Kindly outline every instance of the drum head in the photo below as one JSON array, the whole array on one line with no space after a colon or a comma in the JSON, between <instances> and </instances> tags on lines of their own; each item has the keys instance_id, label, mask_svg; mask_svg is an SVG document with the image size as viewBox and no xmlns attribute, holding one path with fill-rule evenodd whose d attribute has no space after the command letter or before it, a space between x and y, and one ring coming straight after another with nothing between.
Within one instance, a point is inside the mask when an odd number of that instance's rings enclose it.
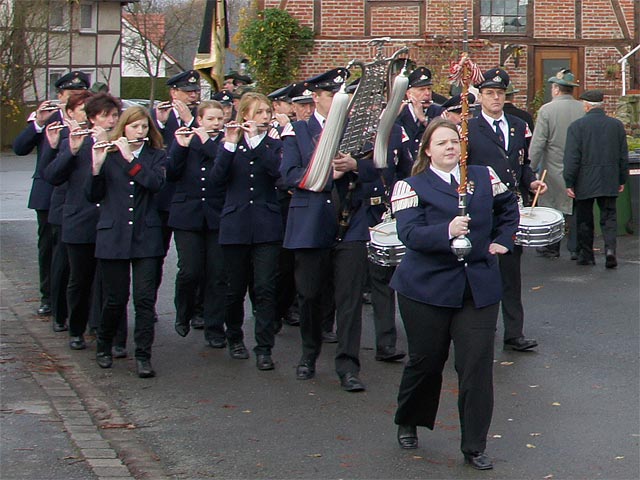
<instances>
[{"instance_id":1,"label":"drum head","mask_svg":"<svg viewBox=\"0 0 640 480\"><path fill-rule=\"evenodd\" d=\"M396 228L396 221L392 219L392 221L380 223L375 226L370 228L370 233L371 243L383 246L393 246L402 245L398 238Z\"/></svg>"},{"instance_id":2,"label":"drum head","mask_svg":"<svg viewBox=\"0 0 640 480\"><path fill-rule=\"evenodd\" d=\"M525 207L520 212L521 215L520 220L520 226L526 226L535 227L547 225L552 225L563 221L564 218L562 213L554 209L546 207L535 207L532 211L531 207Z\"/></svg>"}]
</instances>

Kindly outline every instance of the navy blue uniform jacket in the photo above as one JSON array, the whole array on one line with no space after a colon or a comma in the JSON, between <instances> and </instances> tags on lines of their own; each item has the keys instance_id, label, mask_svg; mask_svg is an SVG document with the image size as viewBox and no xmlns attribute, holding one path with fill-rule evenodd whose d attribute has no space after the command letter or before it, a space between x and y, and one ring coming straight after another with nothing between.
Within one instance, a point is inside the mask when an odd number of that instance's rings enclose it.
<instances>
[{"instance_id":1,"label":"navy blue uniform jacket","mask_svg":"<svg viewBox=\"0 0 640 480\"><path fill-rule=\"evenodd\" d=\"M274 242L281 242L283 237L282 220L276 184L280 176L279 169L282 152L282 141L266 135L255 149L249 148L243 136L237 147L235 152L230 152L221 145L212 171L212 180L226 185L226 195L220 221L219 244L250 244Z\"/></svg>"},{"instance_id":2,"label":"navy blue uniform jacket","mask_svg":"<svg viewBox=\"0 0 640 480\"><path fill-rule=\"evenodd\" d=\"M499 140L493 128L481 115L470 119L468 123L468 164L491 166L506 186L514 192L519 191L523 195L523 199L526 203L530 185L536 178L530 166L526 136L527 126L525 122L519 118L508 114L504 114L507 120L509 133L509 145L506 151Z\"/></svg>"},{"instance_id":3,"label":"navy blue uniform jacket","mask_svg":"<svg viewBox=\"0 0 640 480\"><path fill-rule=\"evenodd\" d=\"M99 174L89 176L86 186L87 199L92 202L100 202L100 216L97 227L96 250L96 258L107 259L127 259L153 257L161 257L165 254L162 240L161 221L155 201L155 193L161 189L165 182L164 165L166 161L165 151L153 149L145 145L138 158L129 163L117 152L108 153L102 168Z\"/></svg>"},{"instance_id":4,"label":"navy blue uniform jacket","mask_svg":"<svg viewBox=\"0 0 640 480\"><path fill-rule=\"evenodd\" d=\"M399 125L395 124L392 129L389 140L387 159L387 167L380 170L377 176L374 180L363 185L363 195L365 199L365 206L367 213L367 220L370 227L374 226L381 222L382 216L387 211L387 205L390 205L390 198L395 182L410 176L413 160L410 150L410 142L407 137L403 137L403 130Z\"/></svg>"},{"instance_id":5,"label":"navy blue uniform jacket","mask_svg":"<svg viewBox=\"0 0 640 480\"><path fill-rule=\"evenodd\" d=\"M63 207L65 200L67 186L66 182L54 187L51 195L47 221L51 224L61 226L63 217ZM54 160L58 154L63 143L68 137L69 129L68 128L60 130L60 140L56 149L50 147L45 135L44 157L43 164L48 166L50 162Z\"/></svg>"},{"instance_id":6,"label":"navy blue uniform jacket","mask_svg":"<svg viewBox=\"0 0 640 480\"><path fill-rule=\"evenodd\" d=\"M283 246L288 249L309 248L331 248L335 246L338 227L338 216L332 199L333 179L330 177L321 193L297 188L306 171L322 132L322 128L313 114L308 121L297 121L292 124L293 134L283 134L283 157L281 171L285 186L293 191L288 214L285 238ZM368 224L363 199L362 184L375 180L377 174L371 159L359 159L358 164L358 182L352 198L353 211L350 224L343 241L369 241ZM334 182L338 191L343 196L349 180L343 177Z\"/></svg>"},{"instance_id":7,"label":"navy blue uniform jacket","mask_svg":"<svg viewBox=\"0 0 640 480\"><path fill-rule=\"evenodd\" d=\"M42 173L46 166L46 162L52 159L43 155L47 141L45 131L37 132L35 128L35 122L31 121L27 126L16 138L13 143L13 149L15 154L21 156L28 155L35 147L37 150L37 155L35 171L32 177L33 181L28 202L28 208L38 210L48 210L50 207L50 202L53 186L44 180ZM56 121L62 121L61 112L52 114L45 126Z\"/></svg>"},{"instance_id":8,"label":"navy blue uniform jacket","mask_svg":"<svg viewBox=\"0 0 640 480\"><path fill-rule=\"evenodd\" d=\"M73 155L69 147L68 139L62 140L59 151L55 158L44 170L44 178L50 183L57 186L66 183L67 188L62 218L62 239L63 243L78 244L96 243L96 228L99 216L99 208L95 202L88 202L85 193L85 187L87 180L91 177L92 165L92 153L94 141L91 137L85 137L77 154Z\"/></svg>"},{"instance_id":9,"label":"navy blue uniform jacket","mask_svg":"<svg viewBox=\"0 0 640 480\"><path fill-rule=\"evenodd\" d=\"M166 167L167 180L176 182L176 188L171 203L168 225L176 229L191 231L219 230L220 216L225 196L225 189L223 184L212 181L211 174L222 135L208 141L203 144L198 136L194 135L188 147L182 147L175 141L169 150Z\"/></svg>"},{"instance_id":10,"label":"navy blue uniform jacket","mask_svg":"<svg viewBox=\"0 0 640 480\"><path fill-rule=\"evenodd\" d=\"M155 124L162 136L165 149L168 152L175 140L175 131L182 126L175 114L175 110L171 109L167 121L164 125L164 129L160 127L157 121L155 108L151 110L151 116L154 120ZM167 179L161 191L156 196L156 200L159 210L165 212L169 212L172 199L176 186L174 182ZM195 119L190 126L194 128L198 126L196 118L197 116L197 109L192 107L191 112Z\"/></svg>"},{"instance_id":11,"label":"navy blue uniform jacket","mask_svg":"<svg viewBox=\"0 0 640 480\"><path fill-rule=\"evenodd\" d=\"M403 127L410 140L410 149L413 159L417 158L421 138L427 127L421 123L417 123L407 105L403 107L395 122ZM440 116L444 110L439 104L431 104L426 111L426 117L429 121L434 118Z\"/></svg>"},{"instance_id":12,"label":"navy blue uniform jacket","mask_svg":"<svg viewBox=\"0 0 640 480\"><path fill-rule=\"evenodd\" d=\"M492 184L490 169L470 165L468 169L468 180L474 184L473 191L467 194L468 212L471 218L468 237L472 243L472 252L461 262L450 248L449 223L458 213L458 195L455 188L443 180L429 168L420 174L397 183L393 197L393 206L397 222L398 235L407 250L389 285L399 293L415 301L442 307L462 307L465 284L469 282L475 306L479 308L500 302L502 294L502 284L497 258L489 252L489 245L493 242L501 244L511 250L513 246L512 238L517 229L520 217L516 197L500 182Z\"/></svg>"}]
</instances>

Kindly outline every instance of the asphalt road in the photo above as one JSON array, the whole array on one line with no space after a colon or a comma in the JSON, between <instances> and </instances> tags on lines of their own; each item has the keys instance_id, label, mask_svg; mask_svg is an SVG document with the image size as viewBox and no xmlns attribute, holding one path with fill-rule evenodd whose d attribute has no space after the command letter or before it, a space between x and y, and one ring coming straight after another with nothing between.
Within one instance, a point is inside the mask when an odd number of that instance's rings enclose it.
<instances>
[{"instance_id":1,"label":"asphalt road","mask_svg":"<svg viewBox=\"0 0 640 480\"><path fill-rule=\"evenodd\" d=\"M436 430L419 429L420 449L405 452L397 447L393 417L402 365L375 362L371 306L364 306L361 377L368 389L352 395L341 390L333 368L332 345L325 345L315 380L298 382L293 374L301 350L298 328L285 326L275 341L275 371L258 372L254 360L232 360L226 351L207 348L200 330L182 339L174 331L173 281L177 267L174 248L167 259L157 307L159 316L152 362L159 376L146 381L136 377L133 359L116 360L113 370L100 370L95 363L95 343L87 351L67 352L71 369L110 399L114 408L136 427L136 437L155 454L165 471L174 478L303 479L640 479L640 287L640 260L638 235L619 237L619 268L607 271L600 256L595 267L577 266L563 250L560 260L543 259L527 249L523 264L523 295L526 333L541 344L534 353L505 352L497 340L495 359L495 410L487 450L494 460L495 470L480 473L463 465L459 444L459 431L456 401L457 381L451 362L447 366ZM24 207L34 161L4 155L0 164L0 268L13 287L23 292L22 299L37 309L37 287L35 215ZM247 347L254 346L251 314L246 313L245 328ZM47 339L52 348L65 349L65 333ZM2 371L3 393L8 386L15 390L13 374ZM407 346L399 316L399 347ZM3 445L2 455L16 456L16 452ZM502 339L501 320L495 338ZM32 315L23 321L37 321Z\"/></svg>"}]
</instances>

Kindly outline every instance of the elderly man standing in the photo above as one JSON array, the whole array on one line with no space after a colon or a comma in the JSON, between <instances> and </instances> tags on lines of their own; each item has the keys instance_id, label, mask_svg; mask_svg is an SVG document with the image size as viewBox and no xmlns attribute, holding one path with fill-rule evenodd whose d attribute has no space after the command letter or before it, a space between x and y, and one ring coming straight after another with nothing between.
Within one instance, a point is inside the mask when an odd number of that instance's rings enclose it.
<instances>
[{"instance_id":1,"label":"elderly man standing","mask_svg":"<svg viewBox=\"0 0 640 480\"><path fill-rule=\"evenodd\" d=\"M572 259L576 259L576 231L573 213L573 200L566 195L563 174L563 161L567 132L570 124L584 115L583 103L573 97L574 90L578 85L572 72L568 69L561 69L556 75L547 79L551 86L552 101L542 106L539 110L533 135L529 149L529 154L532 170L539 171L547 170L546 182L548 186L548 193L539 199L539 205L553 208L560 211L565 215L565 219L570 226L567 249L571 252ZM560 254L560 240L555 243L537 249L539 254L548 258L558 258Z\"/></svg>"},{"instance_id":2,"label":"elderly man standing","mask_svg":"<svg viewBox=\"0 0 640 480\"><path fill-rule=\"evenodd\" d=\"M568 196L575 199L577 230L577 264L582 265L595 265L593 246L594 223L593 216L593 200L597 201L600 212L600 225L603 234L606 258L605 268L613 268L617 267L616 250L617 216L616 209L617 195L623 191L628 175L628 149L625 130L622 122L607 115L603 108L604 93L599 90L590 90L581 94L586 115L572 123L569 127L564 155L564 178Z\"/></svg>"}]
</instances>

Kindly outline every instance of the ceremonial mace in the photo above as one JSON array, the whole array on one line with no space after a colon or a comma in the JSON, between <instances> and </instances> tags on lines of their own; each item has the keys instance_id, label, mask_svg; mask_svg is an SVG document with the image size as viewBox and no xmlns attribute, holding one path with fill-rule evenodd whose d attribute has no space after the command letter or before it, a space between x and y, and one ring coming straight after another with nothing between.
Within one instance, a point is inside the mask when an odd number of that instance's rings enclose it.
<instances>
[{"instance_id":1,"label":"ceremonial mace","mask_svg":"<svg viewBox=\"0 0 640 480\"><path fill-rule=\"evenodd\" d=\"M458 215L462 216L466 215L467 203L467 167L468 145L468 123L469 111L468 96L469 86L471 82L478 83L482 81L483 77L479 68L469 58L467 19L467 11L466 8L464 12L463 35L463 49L460 61L452 66L450 72L450 83L462 86L461 98L462 114L461 129L460 134L461 138L460 173L460 180L458 190ZM451 250L457 257L459 261L463 261L465 256L471 252L472 246L471 241L463 234L452 239L451 244Z\"/></svg>"}]
</instances>

